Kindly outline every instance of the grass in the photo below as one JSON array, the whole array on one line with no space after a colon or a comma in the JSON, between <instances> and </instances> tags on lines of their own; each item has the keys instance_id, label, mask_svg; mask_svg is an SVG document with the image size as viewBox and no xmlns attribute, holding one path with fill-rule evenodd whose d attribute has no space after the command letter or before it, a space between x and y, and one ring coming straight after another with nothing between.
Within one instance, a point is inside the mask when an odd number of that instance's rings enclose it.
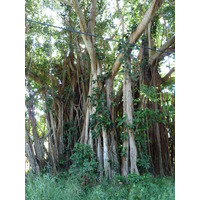
<instances>
[{"instance_id":1,"label":"grass","mask_svg":"<svg viewBox=\"0 0 200 200\"><path fill-rule=\"evenodd\" d=\"M116 177L111 181L104 181L100 183L97 183L92 186L82 186L80 181L74 177L70 177L68 174L64 173L54 177L49 174L45 174L38 176L28 175L27 180L25 186L25 195L27 200L78 200L175 200L175 188L174 179L171 177L158 178L154 178L149 175L137 176L129 176L127 180L120 176Z\"/></svg>"}]
</instances>

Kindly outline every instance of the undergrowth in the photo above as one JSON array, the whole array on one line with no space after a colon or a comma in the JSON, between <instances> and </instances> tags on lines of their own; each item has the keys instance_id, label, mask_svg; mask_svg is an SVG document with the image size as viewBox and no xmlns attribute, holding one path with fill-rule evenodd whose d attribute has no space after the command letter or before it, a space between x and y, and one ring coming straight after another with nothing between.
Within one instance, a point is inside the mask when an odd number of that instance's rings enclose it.
<instances>
[{"instance_id":1,"label":"undergrowth","mask_svg":"<svg viewBox=\"0 0 200 200\"><path fill-rule=\"evenodd\" d=\"M154 178L149 175L138 176L134 174L130 175L126 178L119 176L113 177L112 181L108 181L97 182L91 186L92 185L84 185L74 176L70 175L66 173L61 173L54 177L49 174L42 174L39 176L34 176L31 174L27 175L25 187L25 195L27 200L78 200L142 200L175 200L175 188L174 179L171 177Z\"/></svg>"}]
</instances>

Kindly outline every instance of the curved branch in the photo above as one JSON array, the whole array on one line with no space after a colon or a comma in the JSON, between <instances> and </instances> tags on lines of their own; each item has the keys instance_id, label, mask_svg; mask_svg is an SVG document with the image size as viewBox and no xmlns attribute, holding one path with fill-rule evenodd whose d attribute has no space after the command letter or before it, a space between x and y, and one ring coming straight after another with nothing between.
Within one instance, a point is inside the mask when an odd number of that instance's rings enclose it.
<instances>
[{"instance_id":1,"label":"curved branch","mask_svg":"<svg viewBox=\"0 0 200 200\"><path fill-rule=\"evenodd\" d=\"M72 3L73 3L73 7L75 10L79 18L80 24L80 28L82 32L87 32L87 28L85 19L80 7L79 2L77 0L73 0ZM85 35L81 35L84 37L84 36L87 37Z\"/></svg>"},{"instance_id":2,"label":"curved branch","mask_svg":"<svg viewBox=\"0 0 200 200\"><path fill-rule=\"evenodd\" d=\"M133 43L132 44L136 43L139 38L144 31L148 24L162 4L163 0L153 0L152 4L146 12L142 20L135 30L132 32L129 38L129 43ZM114 78L118 71L121 65L121 61L120 61L123 57L124 56L121 52L117 57L117 58L112 68L112 77Z\"/></svg>"},{"instance_id":3,"label":"curved branch","mask_svg":"<svg viewBox=\"0 0 200 200\"><path fill-rule=\"evenodd\" d=\"M39 76L31 71L29 73L29 77L33 79L37 84L42 85L43 85Z\"/></svg>"},{"instance_id":4,"label":"curved branch","mask_svg":"<svg viewBox=\"0 0 200 200\"><path fill-rule=\"evenodd\" d=\"M172 45L175 41L175 35L173 36L159 49L161 51L158 51L153 55L149 58L149 64L152 65L155 60L158 59L161 54L163 54L162 50L163 51L164 51Z\"/></svg>"},{"instance_id":5,"label":"curved branch","mask_svg":"<svg viewBox=\"0 0 200 200\"><path fill-rule=\"evenodd\" d=\"M175 46L171 46L171 47L167 49L164 53L161 54L163 55L160 55L158 60L160 61L164 59L165 56L169 56L171 54L175 52Z\"/></svg>"},{"instance_id":6,"label":"curved branch","mask_svg":"<svg viewBox=\"0 0 200 200\"><path fill-rule=\"evenodd\" d=\"M167 74L161 79L164 84L169 78L174 71L175 73L175 68L173 68L167 73L169 74Z\"/></svg>"},{"instance_id":7,"label":"curved branch","mask_svg":"<svg viewBox=\"0 0 200 200\"><path fill-rule=\"evenodd\" d=\"M131 43L136 43L139 38L144 31L148 24L155 14L156 12L161 6L163 2L163 0L153 0L150 7L149 8L146 12L142 20L137 27L136 30L131 33L129 41Z\"/></svg>"},{"instance_id":8,"label":"curved branch","mask_svg":"<svg viewBox=\"0 0 200 200\"><path fill-rule=\"evenodd\" d=\"M95 59L94 48L94 44L93 44L90 36L84 35L82 33L82 37L86 47L90 56L91 61L92 65L91 64L92 71L94 70L95 72ZM79 18L80 26L81 31L86 33L87 31L86 22L84 16L82 12L78 1L77 0L73 0L73 7L75 10ZM96 0L93 0L92 4L93 4L91 8L93 11L93 13L91 15L94 19L93 18L90 24L90 28L92 29L94 28L94 24L95 16L92 15L96 14L96 3L95 5Z\"/></svg>"}]
</instances>

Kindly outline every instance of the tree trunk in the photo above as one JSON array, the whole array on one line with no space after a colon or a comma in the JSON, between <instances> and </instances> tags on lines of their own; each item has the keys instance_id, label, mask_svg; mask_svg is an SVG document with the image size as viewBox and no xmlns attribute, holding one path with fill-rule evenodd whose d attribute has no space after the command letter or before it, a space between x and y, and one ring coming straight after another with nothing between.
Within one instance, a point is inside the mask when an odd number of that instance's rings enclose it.
<instances>
[{"instance_id":1,"label":"tree trunk","mask_svg":"<svg viewBox=\"0 0 200 200\"><path fill-rule=\"evenodd\" d=\"M104 127L102 127L103 143L103 154L104 166L105 176L109 178L111 177L111 172L109 160L109 154L108 149L109 151L108 140L108 136L107 132Z\"/></svg>"},{"instance_id":2,"label":"tree trunk","mask_svg":"<svg viewBox=\"0 0 200 200\"><path fill-rule=\"evenodd\" d=\"M127 60L127 65L128 65L127 69L125 69L123 80L123 114L126 115L126 125L127 127L125 129L127 139L124 140L123 145L124 150L126 150L126 156L127 157L123 156L122 161L122 175L125 176L126 176L129 171L129 158L130 160L130 172L132 173L134 172L139 175L139 173L136 162L137 156L137 150L134 137L132 128L133 114L133 101L132 96L131 79L129 73L130 67L131 65L130 60Z\"/></svg>"},{"instance_id":3,"label":"tree trunk","mask_svg":"<svg viewBox=\"0 0 200 200\"><path fill-rule=\"evenodd\" d=\"M103 180L103 168L104 170L103 163L103 155L102 151L103 153L102 144L101 134L99 134L97 148L97 153L98 165L98 169L100 176L100 180Z\"/></svg>"},{"instance_id":4,"label":"tree trunk","mask_svg":"<svg viewBox=\"0 0 200 200\"><path fill-rule=\"evenodd\" d=\"M36 160L33 149L32 144L30 141L30 139L28 131L25 128L25 134L26 138L25 145L25 149L26 155L27 157L33 172L34 173L39 174L40 172L40 168L37 162L37 158Z\"/></svg>"},{"instance_id":5,"label":"tree trunk","mask_svg":"<svg viewBox=\"0 0 200 200\"><path fill-rule=\"evenodd\" d=\"M33 104L33 99L31 95L30 97L31 99L29 100L27 108L28 110L29 118L31 122L33 135L34 147L36 155L36 157L39 163L39 166L42 167L44 163L43 162L44 157L43 157L44 155L43 146L40 142L40 141L37 129L37 124L34 111Z\"/></svg>"}]
</instances>

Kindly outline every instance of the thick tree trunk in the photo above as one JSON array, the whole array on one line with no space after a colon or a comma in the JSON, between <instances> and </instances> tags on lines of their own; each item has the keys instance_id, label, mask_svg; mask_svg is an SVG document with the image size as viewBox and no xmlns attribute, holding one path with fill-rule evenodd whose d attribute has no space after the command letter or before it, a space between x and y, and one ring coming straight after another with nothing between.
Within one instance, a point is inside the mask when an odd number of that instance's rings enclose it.
<instances>
[{"instance_id":1,"label":"thick tree trunk","mask_svg":"<svg viewBox=\"0 0 200 200\"><path fill-rule=\"evenodd\" d=\"M117 143L115 139L116 133L115 127L114 126L110 128L109 127L108 137L110 138L110 142L108 146L109 148L109 152L111 163L111 177L116 171L119 172L119 162L117 152ZM113 87L113 79L114 78L110 77L106 80L105 85L106 83L105 89L106 87L106 96L107 108L110 114L110 117L113 124L115 123L114 110L111 106L113 101L112 97Z\"/></svg>"},{"instance_id":2,"label":"thick tree trunk","mask_svg":"<svg viewBox=\"0 0 200 200\"><path fill-rule=\"evenodd\" d=\"M147 137L151 142L152 143L147 142L147 147L150 157L151 171L156 174L161 175L167 175L171 174L171 167L169 155L168 150L168 137L166 132L162 123L156 122L151 122L153 123L149 126L153 125L152 126L147 132ZM142 59L141 63L145 65L142 68L142 83L140 84L144 84L148 86L151 86L160 88L160 86L170 74L170 73L165 76L162 80L158 72L159 57L162 55L162 51L164 51L168 48L174 43L175 37L173 36L159 49L161 50L157 52L152 55L152 51L147 52L147 50L143 51ZM157 111L160 113L162 112L160 104L160 101L156 102L148 102L147 106L148 108L154 110L152 111ZM148 45L151 49L151 30L150 32L151 27L151 23L149 23L147 34L148 42L145 40L143 41L143 45L146 46ZM157 100L161 97L157 96ZM161 92L160 90L156 92Z\"/></svg>"},{"instance_id":3,"label":"thick tree trunk","mask_svg":"<svg viewBox=\"0 0 200 200\"><path fill-rule=\"evenodd\" d=\"M129 161L128 163L129 159L129 148L128 141L129 143L128 139L127 139L123 141L123 152L122 156L121 169L121 175L125 177L128 175L129 171Z\"/></svg>"},{"instance_id":4,"label":"thick tree trunk","mask_svg":"<svg viewBox=\"0 0 200 200\"><path fill-rule=\"evenodd\" d=\"M131 79L129 75L130 66L131 66L130 60L127 60L128 68L129 69L125 69L123 80L123 114L126 115L126 125L127 127L125 129L127 139L124 140L123 145L124 151L125 149L128 155L122 157L122 175L125 176L126 176L129 171L129 158L130 160L130 172L133 173L139 174L139 173L136 162L137 158L137 150L133 133L132 127L129 127L132 125L133 117L133 100L132 96Z\"/></svg>"},{"instance_id":5,"label":"thick tree trunk","mask_svg":"<svg viewBox=\"0 0 200 200\"><path fill-rule=\"evenodd\" d=\"M134 136L132 131L129 130L130 150L130 171L131 173L135 173L139 175L139 172L136 164L137 156L137 150Z\"/></svg>"},{"instance_id":6,"label":"thick tree trunk","mask_svg":"<svg viewBox=\"0 0 200 200\"><path fill-rule=\"evenodd\" d=\"M108 140L108 136L107 132L103 126L102 128L103 144L103 154L104 166L105 176L109 178L111 177L111 172L109 160L109 151Z\"/></svg>"}]
</instances>

